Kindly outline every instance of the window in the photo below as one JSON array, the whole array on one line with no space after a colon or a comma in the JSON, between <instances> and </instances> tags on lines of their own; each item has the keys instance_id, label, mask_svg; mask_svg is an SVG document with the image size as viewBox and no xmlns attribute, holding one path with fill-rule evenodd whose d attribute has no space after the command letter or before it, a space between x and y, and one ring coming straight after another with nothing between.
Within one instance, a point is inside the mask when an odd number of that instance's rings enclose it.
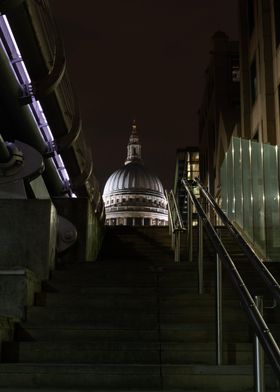
<instances>
[{"instance_id":1,"label":"window","mask_svg":"<svg viewBox=\"0 0 280 392\"><path fill-rule=\"evenodd\" d=\"M133 226L133 219L131 218L127 218L127 225L129 226Z\"/></svg>"},{"instance_id":2,"label":"window","mask_svg":"<svg viewBox=\"0 0 280 392\"><path fill-rule=\"evenodd\" d=\"M142 218L135 218L135 225L137 226L141 226L142 224Z\"/></svg>"},{"instance_id":3,"label":"window","mask_svg":"<svg viewBox=\"0 0 280 392\"><path fill-rule=\"evenodd\" d=\"M253 106L256 100L258 92L257 79L256 59L256 58L255 57L250 67L250 82L251 96L251 100L252 106Z\"/></svg>"},{"instance_id":4,"label":"window","mask_svg":"<svg viewBox=\"0 0 280 392\"><path fill-rule=\"evenodd\" d=\"M144 218L144 226L149 226L150 224L150 219L148 218Z\"/></svg>"},{"instance_id":5,"label":"window","mask_svg":"<svg viewBox=\"0 0 280 392\"><path fill-rule=\"evenodd\" d=\"M275 33L276 47L278 47L280 43L280 0L274 0L274 8L275 26Z\"/></svg>"},{"instance_id":6,"label":"window","mask_svg":"<svg viewBox=\"0 0 280 392\"><path fill-rule=\"evenodd\" d=\"M249 35L251 36L254 30L255 26L255 13L254 0L248 0L247 4L248 8L248 17Z\"/></svg>"},{"instance_id":7,"label":"window","mask_svg":"<svg viewBox=\"0 0 280 392\"><path fill-rule=\"evenodd\" d=\"M231 58L231 81L234 82L239 82L240 80L240 73L239 58L236 56L235 56Z\"/></svg>"},{"instance_id":8,"label":"window","mask_svg":"<svg viewBox=\"0 0 280 392\"><path fill-rule=\"evenodd\" d=\"M278 105L279 117L279 121L280 119L280 83L278 86Z\"/></svg>"}]
</instances>

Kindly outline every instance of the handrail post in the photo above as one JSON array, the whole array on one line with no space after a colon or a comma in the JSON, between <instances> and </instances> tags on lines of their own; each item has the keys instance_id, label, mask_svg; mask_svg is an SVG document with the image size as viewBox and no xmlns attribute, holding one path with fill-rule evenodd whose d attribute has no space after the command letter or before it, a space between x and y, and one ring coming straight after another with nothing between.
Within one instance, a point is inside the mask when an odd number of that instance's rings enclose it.
<instances>
[{"instance_id":1,"label":"handrail post","mask_svg":"<svg viewBox=\"0 0 280 392\"><path fill-rule=\"evenodd\" d=\"M192 205L190 196L189 193L187 199L188 217L188 261L192 263L193 257L193 216Z\"/></svg>"},{"instance_id":2,"label":"handrail post","mask_svg":"<svg viewBox=\"0 0 280 392\"><path fill-rule=\"evenodd\" d=\"M255 335L254 338L254 386L255 392L265 392L264 375L264 353L257 335ZM263 312L263 297L259 296L255 296L255 302L258 309L262 316Z\"/></svg>"},{"instance_id":3,"label":"handrail post","mask_svg":"<svg viewBox=\"0 0 280 392\"><path fill-rule=\"evenodd\" d=\"M180 262L180 254L181 234L180 230L177 230L175 233L175 262Z\"/></svg>"},{"instance_id":4,"label":"handrail post","mask_svg":"<svg viewBox=\"0 0 280 392\"><path fill-rule=\"evenodd\" d=\"M218 254L216 256L216 361L217 365L222 365L223 359L223 338L222 315L222 263Z\"/></svg>"},{"instance_id":5,"label":"handrail post","mask_svg":"<svg viewBox=\"0 0 280 392\"><path fill-rule=\"evenodd\" d=\"M171 190L169 194L166 190L165 192L166 198L168 202L169 226L169 234L171 234L171 244L172 248L174 251L174 261L176 262L180 262L181 250L181 231L185 231L180 213L178 209L173 191Z\"/></svg>"},{"instance_id":6,"label":"handrail post","mask_svg":"<svg viewBox=\"0 0 280 392\"><path fill-rule=\"evenodd\" d=\"M172 235L172 222L171 224L172 219L171 214L170 205L169 198L168 200L168 223L169 235Z\"/></svg>"},{"instance_id":7,"label":"handrail post","mask_svg":"<svg viewBox=\"0 0 280 392\"><path fill-rule=\"evenodd\" d=\"M202 295L204 291L204 275L203 256L203 223L201 218L199 217L198 223L199 225L199 240L198 259L198 270L199 290L199 294Z\"/></svg>"}]
</instances>

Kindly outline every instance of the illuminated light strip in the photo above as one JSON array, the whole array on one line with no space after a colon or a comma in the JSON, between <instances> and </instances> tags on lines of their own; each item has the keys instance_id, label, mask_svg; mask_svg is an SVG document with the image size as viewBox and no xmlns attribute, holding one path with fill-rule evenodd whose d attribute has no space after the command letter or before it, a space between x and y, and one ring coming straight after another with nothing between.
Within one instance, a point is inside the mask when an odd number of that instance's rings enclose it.
<instances>
[{"instance_id":1,"label":"illuminated light strip","mask_svg":"<svg viewBox=\"0 0 280 392\"><path fill-rule=\"evenodd\" d=\"M0 14L0 26L10 53L8 53L2 40L0 38L0 42L5 52L16 79L20 85L31 85L31 79L24 62L12 31L6 16ZM32 102L27 105L34 120L44 141L50 144L53 144L54 140L53 134L48 124L47 120L40 102L35 100L34 96L31 95ZM51 158L56 168L59 175L71 196L72 197L77 198L76 194L72 192L70 185L70 178L61 156L54 151L54 157Z\"/></svg>"},{"instance_id":2,"label":"illuminated light strip","mask_svg":"<svg viewBox=\"0 0 280 392\"><path fill-rule=\"evenodd\" d=\"M31 80L24 64L18 47L12 32L6 16L2 15L0 18L0 26L7 45L10 53L7 53L7 50L5 50L7 55L10 60L18 81L21 83L30 84Z\"/></svg>"}]
</instances>

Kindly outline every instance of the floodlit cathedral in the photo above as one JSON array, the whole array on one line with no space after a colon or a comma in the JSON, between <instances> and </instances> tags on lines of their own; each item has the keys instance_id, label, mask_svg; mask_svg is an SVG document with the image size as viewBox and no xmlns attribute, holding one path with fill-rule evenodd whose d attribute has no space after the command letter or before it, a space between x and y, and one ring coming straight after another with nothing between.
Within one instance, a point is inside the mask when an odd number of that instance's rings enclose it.
<instances>
[{"instance_id":1,"label":"floodlit cathedral","mask_svg":"<svg viewBox=\"0 0 280 392\"><path fill-rule=\"evenodd\" d=\"M162 184L160 180L146 169L141 158L141 146L138 133L135 122L132 124L132 131L127 148L127 158L123 167L117 170L110 176L105 185L103 195L105 205L106 217L106 225L112 225L145 226L158 226L167 225L168 219L167 204Z\"/></svg>"}]
</instances>

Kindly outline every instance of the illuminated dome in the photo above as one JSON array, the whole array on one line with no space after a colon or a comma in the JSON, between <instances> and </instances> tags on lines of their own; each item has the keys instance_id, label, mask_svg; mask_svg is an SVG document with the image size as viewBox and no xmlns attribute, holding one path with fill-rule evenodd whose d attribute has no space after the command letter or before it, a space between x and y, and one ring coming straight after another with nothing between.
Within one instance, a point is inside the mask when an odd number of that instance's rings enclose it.
<instances>
[{"instance_id":1,"label":"illuminated dome","mask_svg":"<svg viewBox=\"0 0 280 392\"><path fill-rule=\"evenodd\" d=\"M142 191L144 190L149 193L162 196L164 194L163 187L160 181L156 176L152 174L145 168L143 164L139 163L135 163L131 162L120 169L114 172L109 178L106 183L104 190L104 196L111 195L115 192L123 192L125 193L129 190L138 191Z\"/></svg>"},{"instance_id":2,"label":"illuminated dome","mask_svg":"<svg viewBox=\"0 0 280 392\"><path fill-rule=\"evenodd\" d=\"M112 225L166 225L168 220L167 215L167 205L162 184L160 180L145 167L141 158L141 146L135 123L133 122L132 131L127 148L127 158L123 167L115 171L108 179L105 185L103 195L105 206L107 224Z\"/></svg>"}]
</instances>

